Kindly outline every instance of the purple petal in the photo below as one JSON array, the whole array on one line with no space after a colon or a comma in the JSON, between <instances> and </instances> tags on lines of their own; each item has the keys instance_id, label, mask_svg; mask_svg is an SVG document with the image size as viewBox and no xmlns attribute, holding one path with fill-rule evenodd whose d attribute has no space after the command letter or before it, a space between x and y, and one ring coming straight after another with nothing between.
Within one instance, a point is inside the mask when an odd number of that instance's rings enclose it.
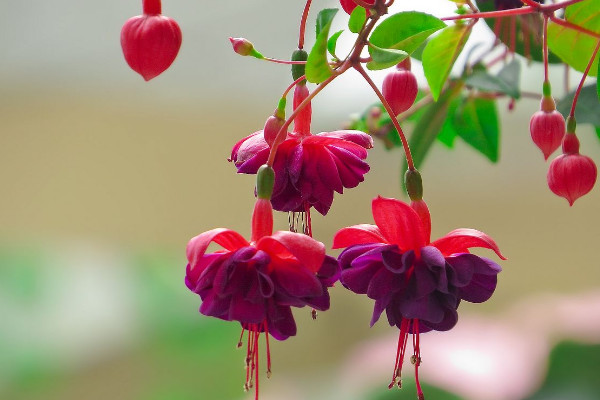
<instances>
[{"instance_id":1,"label":"purple petal","mask_svg":"<svg viewBox=\"0 0 600 400\"><path fill-rule=\"evenodd\" d=\"M413 319L417 318L433 324L440 323L443 319L445 314L444 309L435 295L430 295L419 298L420 299L405 300L401 303L399 309L404 318Z\"/></svg>"},{"instance_id":2,"label":"purple petal","mask_svg":"<svg viewBox=\"0 0 600 400\"><path fill-rule=\"evenodd\" d=\"M468 285L459 289L459 296L465 300L474 303L479 303L487 301L492 295L495 290L497 283L497 275L491 275L475 274L469 285Z\"/></svg>"},{"instance_id":3,"label":"purple petal","mask_svg":"<svg viewBox=\"0 0 600 400\"><path fill-rule=\"evenodd\" d=\"M454 309L444 309L444 315L441 321L437 323L433 323L429 321L420 321L419 326L419 332L424 333L430 330L443 331L447 331L451 329L456 325L458 318L458 312Z\"/></svg>"},{"instance_id":4,"label":"purple petal","mask_svg":"<svg viewBox=\"0 0 600 400\"><path fill-rule=\"evenodd\" d=\"M329 287L333 286L335 282L339 280L341 273L341 269L339 264L337 260L333 257L326 255L324 259L323 263L317 273L317 277L325 287Z\"/></svg>"},{"instance_id":5,"label":"purple petal","mask_svg":"<svg viewBox=\"0 0 600 400\"><path fill-rule=\"evenodd\" d=\"M296 326L290 307L284 307L269 303L268 320L268 329L270 334L277 340L284 340L296 334Z\"/></svg>"},{"instance_id":6,"label":"purple petal","mask_svg":"<svg viewBox=\"0 0 600 400\"><path fill-rule=\"evenodd\" d=\"M229 317L230 319L245 323L260 323L266 318L266 305L264 300L257 303L251 302L245 299L241 293L236 292L231 300L229 311Z\"/></svg>"},{"instance_id":7,"label":"purple petal","mask_svg":"<svg viewBox=\"0 0 600 400\"><path fill-rule=\"evenodd\" d=\"M219 297L213 292L209 292L207 296L203 300L199 310L203 315L216 317L227 320L231 320L228 314L229 309L230 305L230 297L224 298Z\"/></svg>"},{"instance_id":8,"label":"purple petal","mask_svg":"<svg viewBox=\"0 0 600 400\"><path fill-rule=\"evenodd\" d=\"M286 262L285 264L279 264L273 271L271 276L277 286L279 286L292 297L315 297L323 294L323 288L317 277L307 269L298 263L290 263Z\"/></svg>"},{"instance_id":9,"label":"purple petal","mask_svg":"<svg viewBox=\"0 0 600 400\"><path fill-rule=\"evenodd\" d=\"M368 297L375 300L380 299L391 293L401 284L400 279L405 277L401 277L391 272L386 268L380 268L373 276L370 281L368 286L367 293Z\"/></svg>"}]
</instances>

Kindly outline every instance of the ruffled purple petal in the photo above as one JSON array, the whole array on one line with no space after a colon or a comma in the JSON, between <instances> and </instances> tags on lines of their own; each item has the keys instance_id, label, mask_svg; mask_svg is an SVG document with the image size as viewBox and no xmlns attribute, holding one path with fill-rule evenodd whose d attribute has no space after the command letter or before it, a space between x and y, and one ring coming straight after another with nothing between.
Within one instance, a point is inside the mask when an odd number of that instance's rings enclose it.
<instances>
[{"instance_id":1,"label":"ruffled purple petal","mask_svg":"<svg viewBox=\"0 0 600 400\"><path fill-rule=\"evenodd\" d=\"M268 329L270 334L277 340L284 340L291 336L296 335L296 326L290 307L276 305L271 302L268 309Z\"/></svg>"}]
</instances>

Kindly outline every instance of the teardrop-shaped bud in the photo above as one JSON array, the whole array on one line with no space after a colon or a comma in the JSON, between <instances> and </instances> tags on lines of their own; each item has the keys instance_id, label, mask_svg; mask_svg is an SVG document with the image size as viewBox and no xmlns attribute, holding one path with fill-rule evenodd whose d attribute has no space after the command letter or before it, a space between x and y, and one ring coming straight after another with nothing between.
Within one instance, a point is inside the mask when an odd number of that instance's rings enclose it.
<instances>
[{"instance_id":1,"label":"teardrop-shaped bud","mask_svg":"<svg viewBox=\"0 0 600 400\"><path fill-rule=\"evenodd\" d=\"M382 89L382 94L391 107L395 115L397 115L409 109L415 101L418 91L418 86L416 78L410 70L404 69L398 69L391 72L384 78Z\"/></svg>"},{"instance_id":2,"label":"teardrop-shaped bud","mask_svg":"<svg viewBox=\"0 0 600 400\"><path fill-rule=\"evenodd\" d=\"M266 121L263 131L264 138L267 143L272 146L276 138L278 133L285 123L285 119L280 117L276 111L275 114L270 116Z\"/></svg>"},{"instance_id":3,"label":"teardrop-shaped bud","mask_svg":"<svg viewBox=\"0 0 600 400\"><path fill-rule=\"evenodd\" d=\"M597 179L597 168L593 160L589 157L582 155L577 152L566 152L553 160L548 171L547 178L549 188L557 195L566 199L572 207L575 200L591 191ZM578 148L578 140L574 134L567 134L562 147L571 150Z\"/></svg>"},{"instance_id":4,"label":"teardrop-shaped bud","mask_svg":"<svg viewBox=\"0 0 600 400\"><path fill-rule=\"evenodd\" d=\"M357 6L356 2L352 0L340 0L340 3L342 7L346 13L351 14L352 12ZM375 1L376 0L365 0L366 3L374 5Z\"/></svg>"},{"instance_id":5,"label":"teardrop-shaped bud","mask_svg":"<svg viewBox=\"0 0 600 400\"><path fill-rule=\"evenodd\" d=\"M566 131L565 120L561 113L556 110L550 112L538 111L532 115L530 122L530 131L532 140L542 152L546 160L556 150L560 147L562 141Z\"/></svg>"},{"instance_id":6,"label":"teardrop-shaped bud","mask_svg":"<svg viewBox=\"0 0 600 400\"><path fill-rule=\"evenodd\" d=\"M144 1L144 14L130 18L123 26L121 33L121 45L125 59L131 68L138 73L147 81L157 76L167 69L174 61L181 45L182 37L181 31L177 23L171 18L161 15L160 0Z\"/></svg>"}]
</instances>

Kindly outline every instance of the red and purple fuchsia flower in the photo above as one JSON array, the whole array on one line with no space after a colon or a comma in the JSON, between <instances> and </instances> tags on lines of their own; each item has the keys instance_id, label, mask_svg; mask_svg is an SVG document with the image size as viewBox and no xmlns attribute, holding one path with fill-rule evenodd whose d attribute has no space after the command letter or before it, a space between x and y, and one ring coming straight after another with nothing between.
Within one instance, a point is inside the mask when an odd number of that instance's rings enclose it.
<instances>
[{"instance_id":1,"label":"red and purple fuchsia flower","mask_svg":"<svg viewBox=\"0 0 600 400\"><path fill-rule=\"evenodd\" d=\"M258 400L259 374L259 339L261 334L265 333L267 360L267 378L271 372L269 334L277 340L284 340L296 334L296 325L290 308L308 306L321 311L329 310L330 302L328 290L339 278L339 267L336 259L325 254L325 245L304 234L280 231L273 233L273 220L272 209L269 199L273 181L273 169L265 167L258 172L257 199L252 218L252 236L249 242L238 233L229 229L219 228L205 232L191 239L186 250L188 262L185 281L188 288L203 299L199 310L202 314L230 321L238 321L242 326L242 333L238 346L242 346L243 335L247 330L246 378L245 390L255 387L255 395ZM223 248L219 251L207 253L208 246L213 242Z\"/></svg>"},{"instance_id":2,"label":"red and purple fuchsia flower","mask_svg":"<svg viewBox=\"0 0 600 400\"><path fill-rule=\"evenodd\" d=\"M274 192L271 200L274 210L292 212L307 212L312 205L322 216L328 213L334 198L334 192L343 193L343 189L355 187L364 180L364 176L370 169L366 162L367 152L373 145L372 137L362 131L346 130L311 134L310 130L312 110L309 102L298 114L294 120L294 128L278 146L273 166L276 173ZM255 174L260 166L266 162L277 134L273 128L280 121L279 127L283 126L283 118L276 114L268 119L265 128L241 140L233 147L230 159L236 166L238 173ZM309 91L304 83L299 83L294 89L294 110L309 96Z\"/></svg>"},{"instance_id":3,"label":"red and purple fuchsia flower","mask_svg":"<svg viewBox=\"0 0 600 400\"><path fill-rule=\"evenodd\" d=\"M501 267L493 261L470 253L469 248L480 247L493 250L500 258L504 259L496 243L488 235L473 229L456 229L436 241L430 242L430 215L426 204L419 196L410 205L395 199L379 197L373 200L372 209L375 225L362 224L341 229L334 237L333 248L345 248L338 258L342 269L340 282L348 289L358 294L365 294L375 302L371 326L377 322L384 310L390 325L400 329L396 359L390 389L395 385L401 386L401 371L409 335L413 338L413 354L410 361L415 365L415 376L419 400L424 398L418 378L418 368L421 362L419 340L419 335L432 330L445 331L454 327L458 320L457 308L462 300L478 303L488 300L494 292Z\"/></svg>"}]
</instances>

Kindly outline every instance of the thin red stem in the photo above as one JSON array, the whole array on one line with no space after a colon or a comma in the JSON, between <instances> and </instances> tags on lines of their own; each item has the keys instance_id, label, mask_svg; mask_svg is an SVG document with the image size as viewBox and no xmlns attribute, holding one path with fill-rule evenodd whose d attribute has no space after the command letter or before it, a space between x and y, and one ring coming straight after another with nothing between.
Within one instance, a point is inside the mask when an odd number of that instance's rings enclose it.
<instances>
[{"instance_id":1,"label":"thin red stem","mask_svg":"<svg viewBox=\"0 0 600 400\"><path fill-rule=\"evenodd\" d=\"M542 5L532 0L521 0L526 6L530 6L536 8L542 7L540 6Z\"/></svg>"},{"instance_id":2,"label":"thin red stem","mask_svg":"<svg viewBox=\"0 0 600 400\"><path fill-rule=\"evenodd\" d=\"M548 42L547 44L548 34L547 30L548 22L548 16L544 14L543 33L543 48L544 66L544 70L545 82L549 82L549 76L548 55Z\"/></svg>"},{"instance_id":3,"label":"thin red stem","mask_svg":"<svg viewBox=\"0 0 600 400\"><path fill-rule=\"evenodd\" d=\"M381 92L360 64L354 65L354 67L363 77L378 97L391 118L392 122L398 133L400 139L402 143L407 161L408 167L411 171L415 169L414 164L408 142L402 129L391 107Z\"/></svg>"},{"instance_id":4,"label":"thin red stem","mask_svg":"<svg viewBox=\"0 0 600 400\"><path fill-rule=\"evenodd\" d=\"M272 167L278 147L284 141L287 134L287 130L292 122L304 107L306 107L315 96L337 77L337 76L345 71L347 67L334 72L328 79L324 81L311 93L307 97L292 113L280 129L271 147L267 163L268 166Z\"/></svg>"},{"instance_id":5,"label":"thin red stem","mask_svg":"<svg viewBox=\"0 0 600 400\"><path fill-rule=\"evenodd\" d=\"M519 8L504 10L485 12L481 12L462 15L458 15L442 18L441 19L445 21L467 19L490 18L495 18L516 15L530 14L536 12L551 13L559 9L565 8L570 5L578 3L585 0L569 0L558 3L543 5L535 3L535 6L528 6Z\"/></svg>"},{"instance_id":6,"label":"thin red stem","mask_svg":"<svg viewBox=\"0 0 600 400\"><path fill-rule=\"evenodd\" d=\"M276 63L290 65L301 65L306 64L306 61L293 61L277 59L266 57L264 57L263 60Z\"/></svg>"},{"instance_id":7,"label":"thin red stem","mask_svg":"<svg viewBox=\"0 0 600 400\"><path fill-rule=\"evenodd\" d=\"M299 49L303 49L304 45L306 26L307 19L312 0L307 0L306 4L304 8L303 13L301 18L300 27L298 46Z\"/></svg>"},{"instance_id":8,"label":"thin red stem","mask_svg":"<svg viewBox=\"0 0 600 400\"><path fill-rule=\"evenodd\" d=\"M290 84L287 89L286 89L282 95L282 98L287 97L287 96L289 93L297 84L306 79L304 74L302 76Z\"/></svg>"},{"instance_id":9,"label":"thin red stem","mask_svg":"<svg viewBox=\"0 0 600 400\"><path fill-rule=\"evenodd\" d=\"M159 0L143 0L143 14L148 15L154 15L161 14L161 1Z\"/></svg>"},{"instance_id":10,"label":"thin red stem","mask_svg":"<svg viewBox=\"0 0 600 400\"><path fill-rule=\"evenodd\" d=\"M591 36L595 38L600 39L600 34L597 33L589 30L578 25L574 24L562 19L558 18L550 13L549 17L551 21L557 24L565 27L569 29L575 30L581 33Z\"/></svg>"},{"instance_id":11,"label":"thin red stem","mask_svg":"<svg viewBox=\"0 0 600 400\"><path fill-rule=\"evenodd\" d=\"M570 112L569 116L574 119L575 110L579 95L582 89L584 82L588 75L594 60L595 60L597 54L600 49L600 40L598 40L597 44L590 59L581 79L578 87L575 94Z\"/></svg>"},{"instance_id":12,"label":"thin red stem","mask_svg":"<svg viewBox=\"0 0 600 400\"><path fill-rule=\"evenodd\" d=\"M366 3L365 1L359 0L353 0L356 4L368 10L369 9L374 6L373 5L373 4Z\"/></svg>"}]
</instances>

